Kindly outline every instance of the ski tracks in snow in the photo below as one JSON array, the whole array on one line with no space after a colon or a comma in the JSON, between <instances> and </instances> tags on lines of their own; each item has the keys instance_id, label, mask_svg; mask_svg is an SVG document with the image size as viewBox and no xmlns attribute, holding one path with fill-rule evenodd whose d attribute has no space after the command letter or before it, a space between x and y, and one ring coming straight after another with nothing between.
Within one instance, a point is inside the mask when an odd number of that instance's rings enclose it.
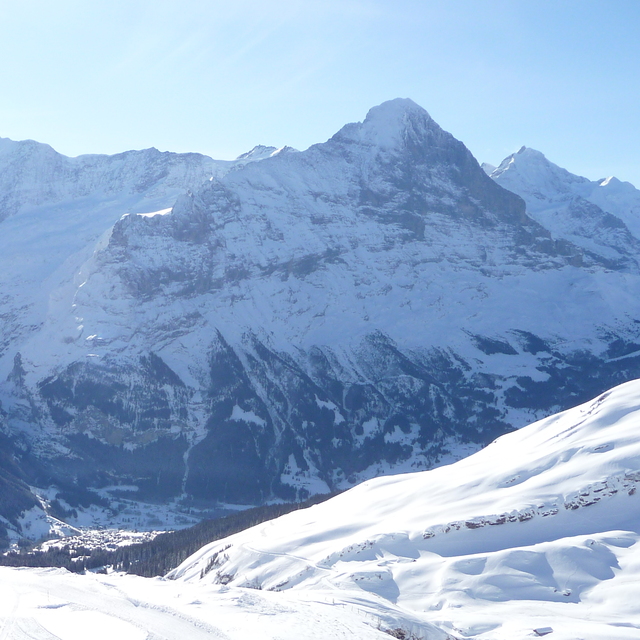
<instances>
[{"instance_id":1,"label":"ski tracks in snow","mask_svg":"<svg viewBox=\"0 0 640 640\"><path fill-rule=\"evenodd\" d=\"M77 576L60 570L26 571L3 569L0 573L0 594L7 605L2 607L2 628L0 640L81 640L90 637L94 640L153 640L210 640L214 638L228 640L228 636L215 627L200 619L190 616L175 608L130 597L125 591L106 579L92 580L90 576Z\"/></svg>"}]
</instances>

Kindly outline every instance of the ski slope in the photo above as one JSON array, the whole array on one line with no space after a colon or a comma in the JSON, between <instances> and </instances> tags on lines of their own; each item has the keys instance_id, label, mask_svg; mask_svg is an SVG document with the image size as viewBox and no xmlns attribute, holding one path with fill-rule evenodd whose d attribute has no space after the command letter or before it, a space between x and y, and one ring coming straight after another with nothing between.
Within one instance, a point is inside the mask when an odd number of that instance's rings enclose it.
<instances>
[{"instance_id":1,"label":"ski slope","mask_svg":"<svg viewBox=\"0 0 640 640\"><path fill-rule=\"evenodd\" d=\"M637 638L640 630L640 588L635 586L640 565L640 502L637 490L640 479L640 441L637 428L640 417L640 382L634 381L618 387L588 403L506 435L471 457L431 471L370 480L330 501L259 526L206 547L170 575L188 583L220 583L290 593L301 592L338 593L349 601L380 602L409 626L429 622L457 636L504 640L529 636L534 630L552 626L555 638Z\"/></svg>"},{"instance_id":2,"label":"ski slope","mask_svg":"<svg viewBox=\"0 0 640 640\"><path fill-rule=\"evenodd\" d=\"M389 637L382 629L383 622L379 615L356 602L340 601L328 594L308 593L284 594L207 585L190 585L158 579L147 579L134 576L75 575L60 569L10 569L2 567L0 571L0 639L62 640L147 640L202 640L206 639L245 640L257 639L300 640L352 639L381 640ZM444 640L448 635L434 628L429 628L429 638Z\"/></svg>"}]
</instances>

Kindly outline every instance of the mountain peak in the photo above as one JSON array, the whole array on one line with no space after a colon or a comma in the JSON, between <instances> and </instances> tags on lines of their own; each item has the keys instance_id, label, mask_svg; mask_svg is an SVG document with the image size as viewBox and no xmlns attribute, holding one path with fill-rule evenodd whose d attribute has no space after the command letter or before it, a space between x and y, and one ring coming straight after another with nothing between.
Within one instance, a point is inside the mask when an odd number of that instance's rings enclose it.
<instances>
[{"instance_id":1,"label":"mountain peak","mask_svg":"<svg viewBox=\"0 0 640 640\"><path fill-rule=\"evenodd\" d=\"M547 159L545 155L538 150L523 146L516 152L506 157L500 164L497 169L490 174L493 179L497 179L502 186L518 193L517 185L522 183L539 190L543 184L547 189L564 192L566 183L584 182L588 180L572 174Z\"/></svg>"},{"instance_id":2,"label":"mountain peak","mask_svg":"<svg viewBox=\"0 0 640 640\"><path fill-rule=\"evenodd\" d=\"M606 187L607 186L613 185L617 186L617 185L621 184L621 181L614 176L611 176L604 178L597 181L598 186Z\"/></svg>"},{"instance_id":3,"label":"mountain peak","mask_svg":"<svg viewBox=\"0 0 640 640\"><path fill-rule=\"evenodd\" d=\"M279 149L273 146L267 146L259 144L253 147L250 151L240 154L236 159L236 161L262 159L268 157L274 153Z\"/></svg>"},{"instance_id":4,"label":"mountain peak","mask_svg":"<svg viewBox=\"0 0 640 640\"><path fill-rule=\"evenodd\" d=\"M506 171L512 171L518 168L525 163L528 169L532 164L540 167L545 166L553 166L541 152L523 145L518 151L507 156L490 175L495 179Z\"/></svg>"},{"instance_id":5,"label":"mountain peak","mask_svg":"<svg viewBox=\"0 0 640 640\"><path fill-rule=\"evenodd\" d=\"M410 129L417 130L426 130L433 127L439 128L425 109L421 107L410 99L396 98L382 103L370 109L363 122L347 124L332 139L339 141L348 141L384 149L396 148L403 141L405 133Z\"/></svg>"},{"instance_id":6,"label":"mountain peak","mask_svg":"<svg viewBox=\"0 0 640 640\"><path fill-rule=\"evenodd\" d=\"M422 107L409 98L396 98L382 103L371 108L368 112L364 122L391 123L412 115L426 116L430 119L428 112Z\"/></svg>"}]
</instances>

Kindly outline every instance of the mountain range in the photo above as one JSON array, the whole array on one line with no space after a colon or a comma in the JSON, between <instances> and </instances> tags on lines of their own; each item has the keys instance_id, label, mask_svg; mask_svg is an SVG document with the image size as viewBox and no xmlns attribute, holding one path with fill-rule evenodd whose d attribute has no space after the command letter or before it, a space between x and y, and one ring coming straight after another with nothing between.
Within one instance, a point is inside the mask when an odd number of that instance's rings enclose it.
<instances>
[{"instance_id":1,"label":"mountain range","mask_svg":"<svg viewBox=\"0 0 640 640\"><path fill-rule=\"evenodd\" d=\"M38 143L0 140L0 289L1 513L9 536L29 534L25 524L55 501L68 522L77 525L102 513L112 522L121 516L118 505L155 502L193 509L297 499L344 488L376 476L430 468L464 457L509 431L579 403L640 374L639 305L640 191L613 178L592 182L559 168L538 152L525 147L495 168L481 167L466 148L411 100L394 100L372 108L362 123L348 124L326 142L301 151L260 147L232 162L148 150L111 156L65 157Z\"/></svg>"}]
</instances>

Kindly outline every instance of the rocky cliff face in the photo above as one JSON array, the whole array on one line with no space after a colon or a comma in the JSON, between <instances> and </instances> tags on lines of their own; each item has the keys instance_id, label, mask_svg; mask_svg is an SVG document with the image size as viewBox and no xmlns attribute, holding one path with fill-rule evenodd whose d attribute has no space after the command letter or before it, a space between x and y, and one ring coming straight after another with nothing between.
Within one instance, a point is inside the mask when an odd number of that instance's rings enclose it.
<instances>
[{"instance_id":1,"label":"rocky cliff face","mask_svg":"<svg viewBox=\"0 0 640 640\"><path fill-rule=\"evenodd\" d=\"M409 100L395 100L372 109L363 122L347 125L328 141L301 152L285 149L259 162L238 166L177 200L171 211L123 216L82 261L52 288L44 321L6 343L4 360L8 378L2 394L6 426L33 484L95 487L135 485L141 498L251 504L276 497L289 499L345 486L378 474L426 467L454 459L535 418L572 405L640 373L640 344L636 344L639 290L636 237L618 211L558 212L571 223L579 218L584 233L563 233L484 173L467 149ZM606 238L596 231L603 226L614 231ZM587 247L587 229L594 229L593 243Z\"/></svg>"}]
</instances>

